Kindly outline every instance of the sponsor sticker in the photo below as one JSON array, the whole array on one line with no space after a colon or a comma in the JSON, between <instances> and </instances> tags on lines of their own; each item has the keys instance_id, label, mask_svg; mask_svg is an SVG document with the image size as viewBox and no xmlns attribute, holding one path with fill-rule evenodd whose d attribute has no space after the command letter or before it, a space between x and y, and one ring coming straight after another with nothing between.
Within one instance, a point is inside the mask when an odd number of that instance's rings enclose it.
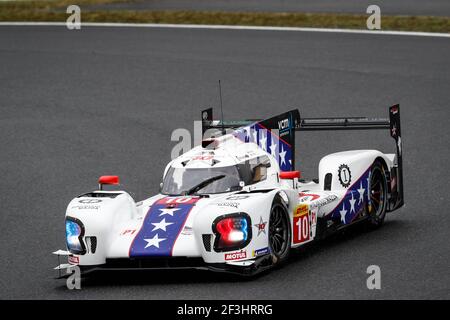
<instances>
[{"instance_id":1,"label":"sponsor sticker","mask_svg":"<svg viewBox=\"0 0 450 320\"><path fill-rule=\"evenodd\" d=\"M391 190L395 190L396 188L396 182L397 184L396 179L396 177L393 177L391 180Z\"/></svg>"},{"instance_id":2,"label":"sponsor sticker","mask_svg":"<svg viewBox=\"0 0 450 320\"><path fill-rule=\"evenodd\" d=\"M226 253L225 256L225 260L227 261L234 260L238 260L243 259L247 257L246 251L242 250L241 251L230 253Z\"/></svg>"},{"instance_id":3,"label":"sponsor sticker","mask_svg":"<svg viewBox=\"0 0 450 320\"><path fill-rule=\"evenodd\" d=\"M397 129L395 125L394 124L391 130L391 135L394 137L396 137L397 133Z\"/></svg>"},{"instance_id":4,"label":"sponsor sticker","mask_svg":"<svg viewBox=\"0 0 450 320\"><path fill-rule=\"evenodd\" d=\"M78 201L80 202L78 203L88 204L99 203L103 201L100 199L83 199Z\"/></svg>"},{"instance_id":5,"label":"sponsor sticker","mask_svg":"<svg viewBox=\"0 0 450 320\"><path fill-rule=\"evenodd\" d=\"M300 202L312 201L316 200L320 198L320 195L307 193L303 192L299 192Z\"/></svg>"},{"instance_id":6,"label":"sponsor sticker","mask_svg":"<svg viewBox=\"0 0 450 320\"><path fill-rule=\"evenodd\" d=\"M97 210L101 207L97 205L75 205L77 206L72 206L71 209L86 210Z\"/></svg>"},{"instance_id":7,"label":"sponsor sticker","mask_svg":"<svg viewBox=\"0 0 450 320\"><path fill-rule=\"evenodd\" d=\"M224 202L222 203L217 203L216 205L220 207L232 207L237 209L239 205L239 203L235 202Z\"/></svg>"},{"instance_id":8,"label":"sponsor sticker","mask_svg":"<svg viewBox=\"0 0 450 320\"><path fill-rule=\"evenodd\" d=\"M264 247L266 248L256 249L258 250L254 250L253 249L252 256L255 257L268 254L270 253L270 251L268 247Z\"/></svg>"},{"instance_id":9,"label":"sponsor sticker","mask_svg":"<svg viewBox=\"0 0 450 320\"><path fill-rule=\"evenodd\" d=\"M278 122L278 127L280 132L282 132L288 129L290 129L290 126L289 119L287 118L279 121Z\"/></svg>"},{"instance_id":10,"label":"sponsor sticker","mask_svg":"<svg viewBox=\"0 0 450 320\"><path fill-rule=\"evenodd\" d=\"M306 204L301 204L299 205L298 205L294 213L294 217L300 217L308 214L309 208L310 207Z\"/></svg>"},{"instance_id":11,"label":"sponsor sticker","mask_svg":"<svg viewBox=\"0 0 450 320\"><path fill-rule=\"evenodd\" d=\"M78 201L79 205L75 205L71 207L71 209L88 210L98 210L100 207L99 203L103 202L102 201L101 199L83 199Z\"/></svg>"},{"instance_id":12,"label":"sponsor sticker","mask_svg":"<svg viewBox=\"0 0 450 320\"><path fill-rule=\"evenodd\" d=\"M185 226L181 232L182 235L193 235L194 231L193 233L193 228L189 226Z\"/></svg>"},{"instance_id":13,"label":"sponsor sticker","mask_svg":"<svg viewBox=\"0 0 450 320\"><path fill-rule=\"evenodd\" d=\"M311 210L311 225L313 226L317 224L317 209L315 210Z\"/></svg>"},{"instance_id":14,"label":"sponsor sticker","mask_svg":"<svg viewBox=\"0 0 450 320\"><path fill-rule=\"evenodd\" d=\"M305 204L300 204L296 209L294 213L293 224L293 228L294 232L293 237L293 243L298 244L310 240L310 224L308 212L309 212L309 206Z\"/></svg>"},{"instance_id":15,"label":"sponsor sticker","mask_svg":"<svg viewBox=\"0 0 450 320\"><path fill-rule=\"evenodd\" d=\"M394 115L398 113L398 107L396 106L394 107L392 107L391 110L392 114L394 114Z\"/></svg>"},{"instance_id":16,"label":"sponsor sticker","mask_svg":"<svg viewBox=\"0 0 450 320\"><path fill-rule=\"evenodd\" d=\"M339 167L338 172L338 176L340 184L345 188L349 187L351 183L352 175L351 177L351 172L349 166L345 164L343 164Z\"/></svg>"},{"instance_id":17,"label":"sponsor sticker","mask_svg":"<svg viewBox=\"0 0 450 320\"><path fill-rule=\"evenodd\" d=\"M80 264L79 263L79 257L77 256L68 256L68 260L69 264L76 265Z\"/></svg>"},{"instance_id":18,"label":"sponsor sticker","mask_svg":"<svg viewBox=\"0 0 450 320\"><path fill-rule=\"evenodd\" d=\"M236 196L231 196L225 199L228 200L238 201L243 200L248 198L251 196L245 195L234 195Z\"/></svg>"},{"instance_id":19,"label":"sponsor sticker","mask_svg":"<svg viewBox=\"0 0 450 320\"><path fill-rule=\"evenodd\" d=\"M122 236L127 235L131 235L135 234L136 230L137 229L127 229L123 230L120 234Z\"/></svg>"},{"instance_id":20,"label":"sponsor sticker","mask_svg":"<svg viewBox=\"0 0 450 320\"><path fill-rule=\"evenodd\" d=\"M182 196L180 197L166 197L159 200L154 204L167 204L169 208L170 207L176 206L178 204L194 204L200 199L197 197L191 197L187 196L187 197Z\"/></svg>"},{"instance_id":21,"label":"sponsor sticker","mask_svg":"<svg viewBox=\"0 0 450 320\"><path fill-rule=\"evenodd\" d=\"M196 156L192 157L192 160L207 161L211 160L215 157L211 155L204 156L206 155L199 155L201 156Z\"/></svg>"},{"instance_id":22,"label":"sponsor sticker","mask_svg":"<svg viewBox=\"0 0 450 320\"><path fill-rule=\"evenodd\" d=\"M338 197L335 195L328 195L327 197L317 200L310 204L310 208L318 208L327 205L332 202L336 200Z\"/></svg>"}]
</instances>

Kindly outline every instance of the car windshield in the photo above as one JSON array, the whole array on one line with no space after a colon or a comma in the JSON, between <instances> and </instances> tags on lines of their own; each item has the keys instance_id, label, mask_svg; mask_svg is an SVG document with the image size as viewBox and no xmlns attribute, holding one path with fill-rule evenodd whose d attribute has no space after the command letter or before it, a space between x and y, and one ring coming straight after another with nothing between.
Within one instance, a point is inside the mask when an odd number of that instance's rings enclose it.
<instances>
[{"instance_id":1,"label":"car windshield","mask_svg":"<svg viewBox=\"0 0 450 320\"><path fill-rule=\"evenodd\" d=\"M238 168L237 166L227 166L229 167L207 168L177 168L171 167L168 171L164 179L161 193L165 194L176 195L182 194L189 191L199 194L207 194L222 193L234 191L241 189L240 184L241 179Z\"/></svg>"}]
</instances>

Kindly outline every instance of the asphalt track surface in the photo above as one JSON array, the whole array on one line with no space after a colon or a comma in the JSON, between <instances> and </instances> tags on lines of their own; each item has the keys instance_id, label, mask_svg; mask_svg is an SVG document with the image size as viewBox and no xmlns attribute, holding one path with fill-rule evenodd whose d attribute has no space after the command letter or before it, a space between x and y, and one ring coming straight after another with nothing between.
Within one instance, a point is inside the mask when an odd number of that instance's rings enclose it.
<instances>
[{"instance_id":1,"label":"asphalt track surface","mask_svg":"<svg viewBox=\"0 0 450 320\"><path fill-rule=\"evenodd\" d=\"M47 299L111 298L130 299L337 299L450 298L448 190L450 64L448 58L450 42L447 38L302 32L85 27L80 31L69 31L63 27L0 27L0 34L0 178L1 209L0 222L0 298ZM64 213L70 198L96 187L97 177L104 174L119 174L124 187L139 200L155 193L174 143L169 140L175 128L192 128L201 108L218 105L217 79L221 79L226 119L267 117L297 106L305 117L346 116L387 116L387 107L395 103L401 103L404 150L406 207L389 216L381 229L369 233L358 227L327 241L293 253L287 265L249 281L226 275L199 271L132 272L99 274L82 282L82 291L68 291L63 280L53 280L56 259L50 252L64 247ZM391 152L395 147L387 132L353 132L297 134L297 159L305 177L314 177L321 157L333 151L370 148ZM382 290L368 290L366 269L370 264L381 267Z\"/></svg>"},{"instance_id":2,"label":"asphalt track surface","mask_svg":"<svg viewBox=\"0 0 450 320\"><path fill-rule=\"evenodd\" d=\"M86 8L97 8L119 10L193 10L198 11L265 12L300 12L323 13L339 13L366 14L366 10L369 5L375 4L380 6L382 14L395 15L421 15L444 16L450 16L450 2L445 0L365 0L272 0L144 0L137 2L129 2L97 5L93 6L89 6Z\"/></svg>"}]
</instances>

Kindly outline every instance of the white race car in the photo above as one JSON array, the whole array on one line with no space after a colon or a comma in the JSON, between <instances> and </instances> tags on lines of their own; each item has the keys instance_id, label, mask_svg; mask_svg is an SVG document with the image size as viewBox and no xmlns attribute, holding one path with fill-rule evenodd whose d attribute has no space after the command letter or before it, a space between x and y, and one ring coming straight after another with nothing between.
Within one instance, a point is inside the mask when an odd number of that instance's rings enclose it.
<instances>
[{"instance_id":1,"label":"white race car","mask_svg":"<svg viewBox=\"0 0 450 320\"><path fill-rule=\"evenodd\" d=\"M76 197L68 204L65 221L67 249L53 252L59 256L67 256L68 262L57 267L60 271L77 264L83 272L101 269L126 269L197 268L251 275L279 264L287 259L290 250L362 221L376 227L381 225L387 213L403 206L402 155L399 105L389 108L390 119L345 118L317 119L302 119L296 109L263 121L212 121L212 108L202 112L203 133L208 137L198 146L170 162L165 169L159 195L137 202L125 191L103 190L104 185L115 185L120 182L118 176L102 176L99 180L99 189ZM387 154L374 150L357 150L330 154L321 159L318 170L319 178L309 182L301 179L299 171L295 171L295 132L302 130L336 130L340 129L388 129L396 142L396 153Z\"/></svg>"}]
</instances>

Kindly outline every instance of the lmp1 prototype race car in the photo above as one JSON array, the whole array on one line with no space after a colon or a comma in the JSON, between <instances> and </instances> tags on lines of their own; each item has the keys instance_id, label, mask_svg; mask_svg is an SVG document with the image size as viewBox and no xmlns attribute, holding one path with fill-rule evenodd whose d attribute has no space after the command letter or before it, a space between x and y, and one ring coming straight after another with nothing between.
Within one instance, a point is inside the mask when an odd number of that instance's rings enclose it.
<instances>
[{"instance_id":1,"label":"lmp1 prototype race car","mask_svg":"<svg viewBox=\"0 0 450 320\"><path fill-rule=\"evenodd\" d=\"M193 268L252 275L280 264L287 259L290 250L326 236L359 222L378 228L383 222L387 213L403 206L402 153L399 104L389 108L389 119L347 118L302 118L296 109L262 121L214 121L211 108L202 112L202 126L205 139L201 144L170 162L164 172L159 194L137 203L126 191L104 190L103 185L118 185L118 176L102 176L99 180L99 189L77 196L68 204L65 221L67 250L53 252L59 256L67 256L68 262L55 268L61 271L77 264L82 272L103 269L144 269ZM309 181L301 179L300 172L295 170L295 132L305 130L341 130L388 129L396 144L396 153L387 154L374 150L345 151L328 155L320 160L317 179Z\"/></svg>"}]
</instances>

